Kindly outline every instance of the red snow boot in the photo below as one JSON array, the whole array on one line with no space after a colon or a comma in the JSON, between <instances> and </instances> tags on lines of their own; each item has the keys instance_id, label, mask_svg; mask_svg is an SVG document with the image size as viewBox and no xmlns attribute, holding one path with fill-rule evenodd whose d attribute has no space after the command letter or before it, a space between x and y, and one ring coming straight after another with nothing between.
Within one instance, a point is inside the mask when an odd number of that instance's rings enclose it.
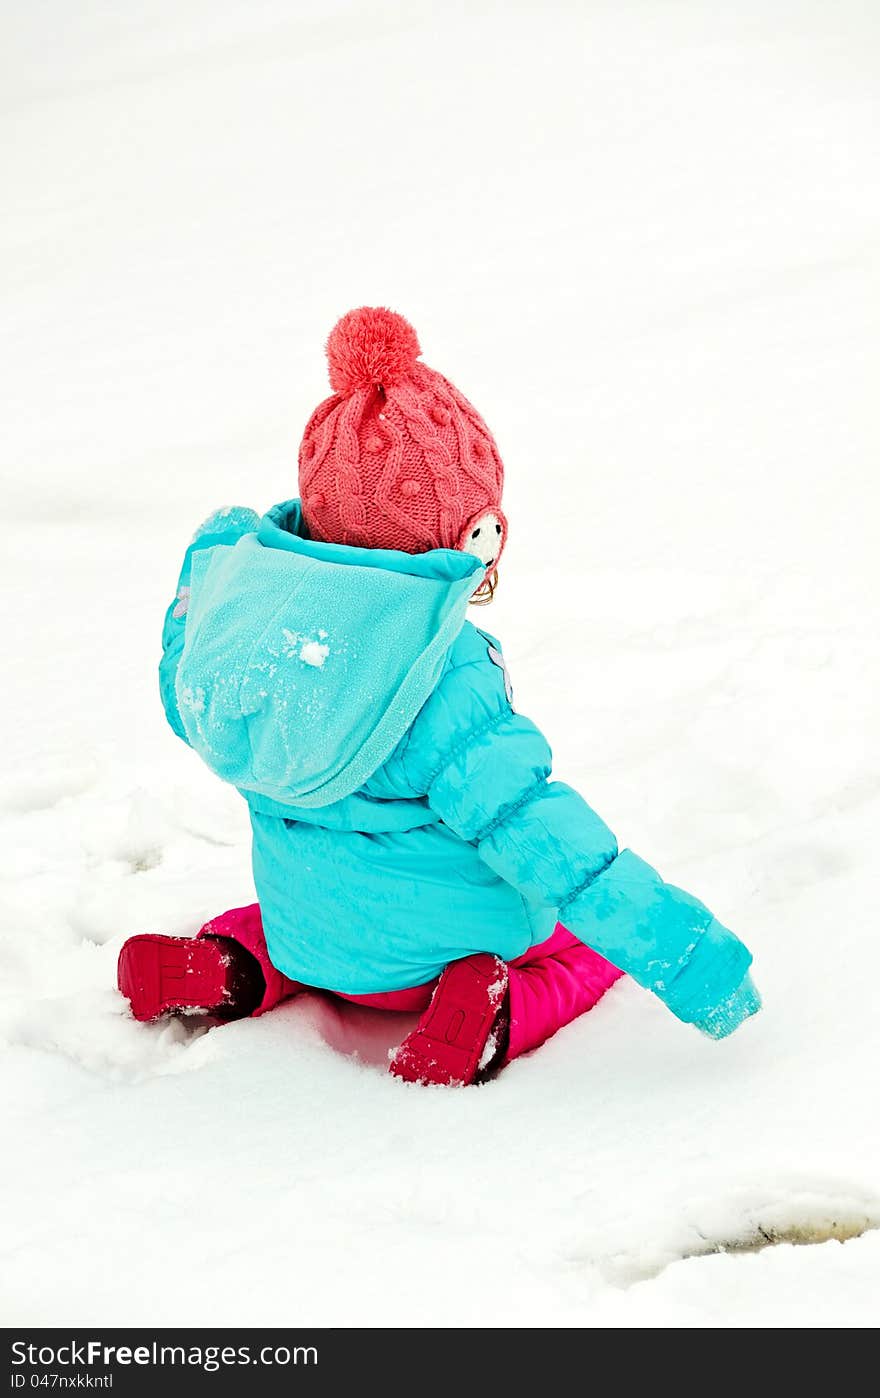
<instances>
[{"instance_id":1,"label":"red snow boot","mask_svg":"<svg viewBox=\"0 0 880 1398\"><path fill-rule=\"evenodd\" d=\"M462 1086L475 1082L497 1056L507 1029L506 1005L508 977L506 964L491 953L482 953L451 963L442 974L429 1006L414 1029L392 1056L389 1072L409 1082Z\"/></svg>"},{"instance_id":2,"label":"red snow boot","mask_svg":"<svg viewBox=\"0 0 880 1398\"><path fill-rule=\"evenodd\" d=\"M256 958L232 939L208 936L199 938L144 934L129 938L122 947L118 962L117 979L119 991L130 1001L133 1017L140 1021L151 1021L170 1011L196 1011L238 1017L252 1013L266 990Z\"/></svg>"}]
</instances>

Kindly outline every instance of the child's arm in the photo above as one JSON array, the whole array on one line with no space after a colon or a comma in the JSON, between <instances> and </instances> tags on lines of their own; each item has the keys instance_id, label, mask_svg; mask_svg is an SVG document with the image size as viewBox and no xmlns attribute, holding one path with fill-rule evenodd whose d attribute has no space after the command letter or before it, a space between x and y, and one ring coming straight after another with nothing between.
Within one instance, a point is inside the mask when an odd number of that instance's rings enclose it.
<instances>
[{"instance_id":1,"label":"child's arm","mask_svg":"<svg viewBox=\"0 0 880 1398\"><path fill-rule=\"evenodd\" d=\"M629 850L619 851L613 833L577 793L562 783L549 781L552 760L548 744L534 724L512 711L497 649L483 639L483 655L449 671L415 723L403 759L406 771L447 826L475 846L486 863L531 902L552 910L568 929L655 994L681 1019L720 1039L761 1006L748 972L752 954L699 900L663 881L656 871Z\"/></svg>"},{"instance_id":2,"label":"child's arm","mask_svg":"<svg viewBox=\"0 0 880 1398\"><path fill-rule=\"evenodd\" d=\"M166 611L162 637L163 654L159 667L160 696L167 719L174 732L184 741L188 741L180 718L175 687L178 665L184 648L192 559L196 551L218 545L233 545L245 534L255 531L259 524L259 517L253 510L237 506L216 510L199 526L185 555L179 578L175 597Z\"/></svg>"}]
</instances>

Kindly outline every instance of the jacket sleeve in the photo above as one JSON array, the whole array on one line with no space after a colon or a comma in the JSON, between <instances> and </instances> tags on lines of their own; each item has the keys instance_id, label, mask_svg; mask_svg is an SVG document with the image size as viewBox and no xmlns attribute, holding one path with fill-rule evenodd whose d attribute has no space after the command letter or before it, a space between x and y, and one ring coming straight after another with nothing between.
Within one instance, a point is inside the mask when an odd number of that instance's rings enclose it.
<instances>
[{"instance_id":1,"label":"jacket sleeve","mask_svg":"<svg viewBox=\"0 0 880 1398\"><path fill-rule=\"evenodd\" d=\"M532 903L553 911L571 932L660 998L679 1019L695 1024L713 1037L724 1037L761 1005L748 974L752 954L699 900L663 881L654 869L629 850L620 851L609 827L571 787L550 779L552 756L546 740L533 723L513 711L500 652L484 640L482 657L450 669L414 724L404 759L407 772L442 821L462 838L474 844L485 862Z\"/></svg>"},{"instance_id":2,"label":"jacket sleeve","mask_svg":"<svg viewBox=\"0 0 880 1398\"><path fill-rule=\"evenodd\" d=\"M193 554L199 550L222 544L232 545L245 534L255 531L259 524L259 517L254 511L244 507L230 507L215 511L199 526L185 554L174 599L167 608L162 635L162 656L159 666L160 695L166 717L172 729L184 742L188 742L179 712L176 691L177 669L184 648Z\"/></svg>"}]
</instances>

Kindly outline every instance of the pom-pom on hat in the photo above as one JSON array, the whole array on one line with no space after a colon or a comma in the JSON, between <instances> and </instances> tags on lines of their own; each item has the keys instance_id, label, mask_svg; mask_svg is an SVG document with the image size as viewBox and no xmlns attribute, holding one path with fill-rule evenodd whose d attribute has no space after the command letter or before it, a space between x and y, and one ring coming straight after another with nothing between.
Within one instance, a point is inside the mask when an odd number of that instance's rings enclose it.
<instances>
[{"instance_id":1,"label":"pom-pom on hat","mask_svg":"<svg viewBox=\"0 0 880 1398\"><path fill-rule=\"evenodd\" d=\"M306 426L299 454L299 483L305 521L312 537L328 542L417 553L436 548L460 549L477 555L490 571L496 567L506 539L507 524L501 508L503 466L494 439L477 411L449 381L423 363L416 331L401 315L387 309L363 307L346 313L332 330L326 346L332 395L318 406Z\"/></svg>"}]
</instances>

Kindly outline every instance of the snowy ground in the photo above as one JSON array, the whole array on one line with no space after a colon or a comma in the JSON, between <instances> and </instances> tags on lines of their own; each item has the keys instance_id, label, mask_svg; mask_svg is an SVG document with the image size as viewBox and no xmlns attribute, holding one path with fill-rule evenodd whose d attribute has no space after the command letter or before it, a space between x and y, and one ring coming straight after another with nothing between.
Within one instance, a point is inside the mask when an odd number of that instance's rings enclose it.
<instances>
[{"instance_id":1,"label":"snowy ground","mask_svg":"<svg viewBox=\"0 0 880 1398\"><path fill-rule=\"evenodd\" d=\"M3 1072L2 1319L7 1324L255 1324L876 1325L880 1284L876 838L878 825L876 587L880 14L861 3L360 4L246 0L137 0L118 6L46 0L2 7L2 428L3 756L0 864ZM295 493L295 447L306 416L326 391L321 343L342 310L387 302L415 321L427 359L456 380L494 426L507 463L512 538L491 625L504 639L519 706L550 734L560 775L577 784L629 845L703 898L752 945L766 1012L722 1045L699 1038L631 984L487 1088L456 1093L403 1088L381 1072L399 1024L314 997L229 1028L138 1027L114 990L115 957L127 932L193 930L212 912L252 899L244 809L163 726L155 683L159 624L188 534L211 507L237 500L261 508ZM728 1252L766 1237L832 1241Z\"/></svg>"}]
</instances>

